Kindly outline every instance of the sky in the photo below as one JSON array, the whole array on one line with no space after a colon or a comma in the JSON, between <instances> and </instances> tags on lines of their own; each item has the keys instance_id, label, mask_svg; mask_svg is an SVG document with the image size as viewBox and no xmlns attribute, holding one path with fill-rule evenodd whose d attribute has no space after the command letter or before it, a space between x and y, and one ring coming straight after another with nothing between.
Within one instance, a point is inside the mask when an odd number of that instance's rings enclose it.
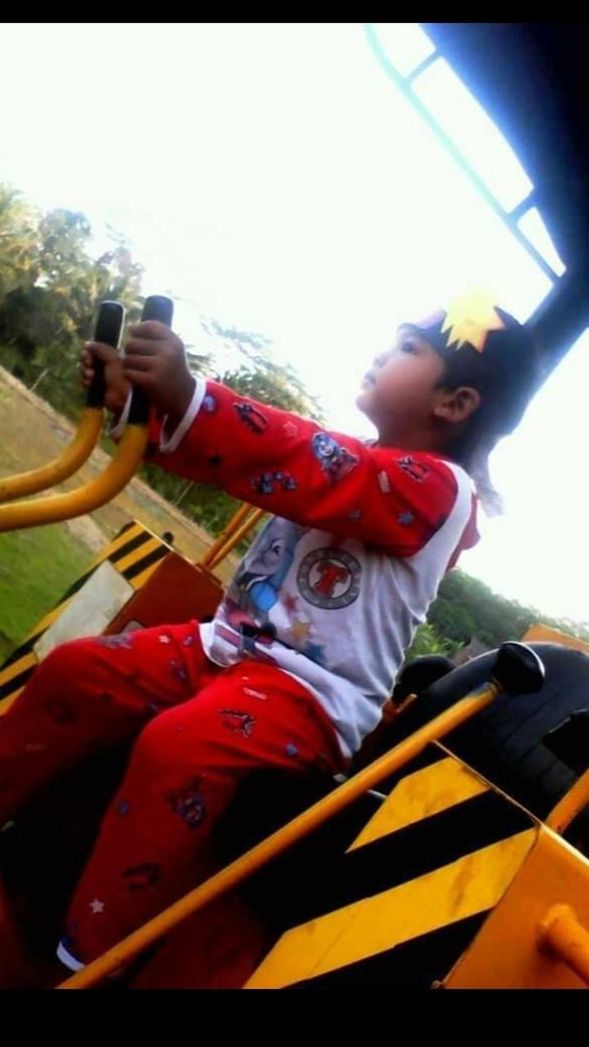
<instances>
[{"instance_id":1,"label":"sky","mask_svg":"<svg viewBox=\"0 0 589 1047\"><path fill-rule=\"evenodd\" d=\"M0 90L3 99L0 176L41 208L64 207L85 212L93 225L96 252L104 245L107 225L125 234L145 270L144 293L171 293L176 300L175 329L195 350L204 349L202 318L270 336L278 358L294 365L309 391L320 398L330 426L368 436L372 430L353 405L359 382L373 357L390 343L396 327L473 286L489 288L503 307L524 321L549 290L550 281L508 231L378 63L361 24L6 23L0 26ZM586 516L582 452L586 444L584 398L589 372L589 335L583 335L539 392L517 433L499 445L492 458L492 475L506 502L506 517L481 521L482 543L462 558L461 566L501 593L553 615L589 620L589 560L584 554ZM441 119L501 202L512 207L531 185L512 152L465 94L457 77L438 60L416 83L420 99ZM429 44L415 24L387 23L375 28L402 72L428 53ZM533 233L538 214L527 219Z\"/></svg>"}]
</instances>

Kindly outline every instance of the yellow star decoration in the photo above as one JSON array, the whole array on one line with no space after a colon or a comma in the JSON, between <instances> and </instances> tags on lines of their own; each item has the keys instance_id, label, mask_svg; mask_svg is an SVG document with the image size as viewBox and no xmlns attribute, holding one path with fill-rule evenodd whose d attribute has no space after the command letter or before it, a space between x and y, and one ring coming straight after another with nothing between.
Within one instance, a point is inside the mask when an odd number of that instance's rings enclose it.
<instances>
[{"instance_id":1,"label":"yellow star decoration","mask_svg":"<svg viewBox=\"0 0 589 1047\"><path fill-rule=\"evenodd\" d=\"M446 318L442 327L442 332L450 331L446 345L449 349L457 341L456 350L466 343L470 343L478 352L483 352L487 336L490 331L504 329L504 324L493 306L493 300L487 292L479 291L473 291L455 300L449 305Z\"/></svg>"},{"instance_id":2,"label":"yellow star decoration","mask_svg":"<svg viewBox=\"0 0 589 1047\"><path fill-rule=\"evenodd\" d=\"M308 638L310 630L310 622L296 618L290 630L291 634L295 640L300 640L304 641Z\"/></svg>"}]
</instances>

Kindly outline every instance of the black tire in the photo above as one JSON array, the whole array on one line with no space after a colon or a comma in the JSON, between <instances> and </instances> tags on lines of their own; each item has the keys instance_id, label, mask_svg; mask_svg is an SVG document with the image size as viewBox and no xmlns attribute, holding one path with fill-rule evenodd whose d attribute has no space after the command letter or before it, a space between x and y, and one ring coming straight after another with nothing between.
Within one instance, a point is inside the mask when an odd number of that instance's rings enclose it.
<instances>
[{"instance_id":1,"label":"black tire","mask_svg":"<svg viewBox=\"0 0 589 1047\"><path fill-rule=\"evenodd\" d=\"M502 695L489 707L465 725L446 737L444 743L464 761L540 818L544 818L578 776L568 765L554 755L545 743L546 734L576 711L589 708L589 657L580 651L554 644L536 643L530 645L543 661L546 669L546 682L538 693L526 695ZM384 751L470 691L484 684L490 677L497 651L491 651L454 670L427 688L410 708L392 724L379 748ZM589 807L571 826L570 838L584 839L589 828Z\"/></svg>"}]
</instances>

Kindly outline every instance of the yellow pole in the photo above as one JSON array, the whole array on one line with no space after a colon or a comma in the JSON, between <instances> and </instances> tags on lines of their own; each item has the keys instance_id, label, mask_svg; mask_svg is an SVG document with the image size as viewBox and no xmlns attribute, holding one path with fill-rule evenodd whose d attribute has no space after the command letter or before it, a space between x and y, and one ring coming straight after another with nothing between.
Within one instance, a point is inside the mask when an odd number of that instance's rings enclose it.
<instances>
[{"instance_id":1,"label":"yellow pole","mask_svg":"<svg viewBox=\"0 0 589 1047\"><path fill-rule=\"evenodd\" d=\"M148 432L146 425L127 424L116 453L103 473L94 480L74 491L29 501L15 502L9 505L0 506L0 532L52 523L86 514L100 507L113 498L125 487L141 463L147 442Z\"/></svg>"},{"instance_id":2,"label":"yellow pole","mask_svg":"<svg viewBox=\"0 0 589 1047\"><path fill-rule=\"evenodd\" d=\"M225 529L210 547L201 560L199 566L205 567L209 567L212 561L215 557L219 549L223 548L226 542L246 518L251 508L249 505L244 503L230 520Z\"/></svg>"},{"instance_id":3,"label":"yellow pole","mask_svg":"<svg viewBox=\"0 0 589 1047\"><path fill-rule=\"evenodd\" d=\"M589 987L589 932L581 924L570 906L563 904L558 904L550 909L540 928L541 932L539 948L557 958L567 965Z\"/></svg>"},{"instance_id":4,"label":"yellow pole","mask_svg":"<svg viewBox=\"0 0 589 1047\"><path fill-rule=\"evenodd\" d=\"M209 570L213 570L239 543L244 536L248 534L258 521L264 514L265 510L261 509L254 509L250 517L229 538L222 547L219 548L213 558L208 560L207 566Z\"/></svg>"},{"instance_id":5,"label":"yellow pole","mask_svg":"<svg viewBox=\"0 0 589 1047\"><path fill-rule=\"evenodd\" d=\"M589 768L573 785L570 789L560 800L545 820L545 824L555 832L561 833L589 802Z\"/></svg>"},{"instance_id":6,"label":"yellow pole","mask_svg":"<svg viewBox=\"0 0 589 1047\"><path fill-rule=\"evenodd\" d=\"M185 919L240 883L282 852L344 809L385 778L398 770L417 755L431 742L443 736L489 705L502 690L497 683L491 682L483 689L467 696L439 715L307 810L180 899L80 971L56 987L60 989L88 988L113 973Z\"/></svg>"},{"instance_id":7,"label":"yellow pole","mask_svg":"<svg viewBox=\"0 0 589 1047\"><path fill-rule=\"evenodd\" d=\"M96 407L85 407L78 428L72 441L56 459L44 466L0 480L0 502L8 501L26 496L54 486L73 475L87 459L96 445L102 427L103 409Z\"/></svg>"}]
</instances>

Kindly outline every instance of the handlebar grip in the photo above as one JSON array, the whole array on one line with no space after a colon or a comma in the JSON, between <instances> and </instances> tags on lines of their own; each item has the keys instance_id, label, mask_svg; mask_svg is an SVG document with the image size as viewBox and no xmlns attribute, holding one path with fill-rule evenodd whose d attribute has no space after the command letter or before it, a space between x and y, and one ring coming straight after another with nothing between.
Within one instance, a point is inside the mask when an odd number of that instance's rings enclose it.
<instances>
[{"instance_id":1,"label":"handlebar grip","mask_svg":"<svg viewBox=\"0 0 589 1047\"><path fill-rule=\"evenodd\" d=\"M140 321L155 320L171 328L173 316L173 301L167 297L158 295L148 296L145 301ZM149 402L145 392L134 385L132 396L128 421L132 424L146 425L148 421L149 413Z\"/></svg>"},{"instance_id":2,"label":"handlebar grip","mask_svg":"<svg viewBox=\"0 0 589 1047\"><path fill-rule=\"evenodd\" d=\"M94 332L94 341L101 342L116 348L118 347L124 319L124 307L116 301L103 301L100 306ZM86 407L103 408L106 389L104 370L104 362L94 358L94 376L86 396Z\"/></svg>"}]
</instances>

